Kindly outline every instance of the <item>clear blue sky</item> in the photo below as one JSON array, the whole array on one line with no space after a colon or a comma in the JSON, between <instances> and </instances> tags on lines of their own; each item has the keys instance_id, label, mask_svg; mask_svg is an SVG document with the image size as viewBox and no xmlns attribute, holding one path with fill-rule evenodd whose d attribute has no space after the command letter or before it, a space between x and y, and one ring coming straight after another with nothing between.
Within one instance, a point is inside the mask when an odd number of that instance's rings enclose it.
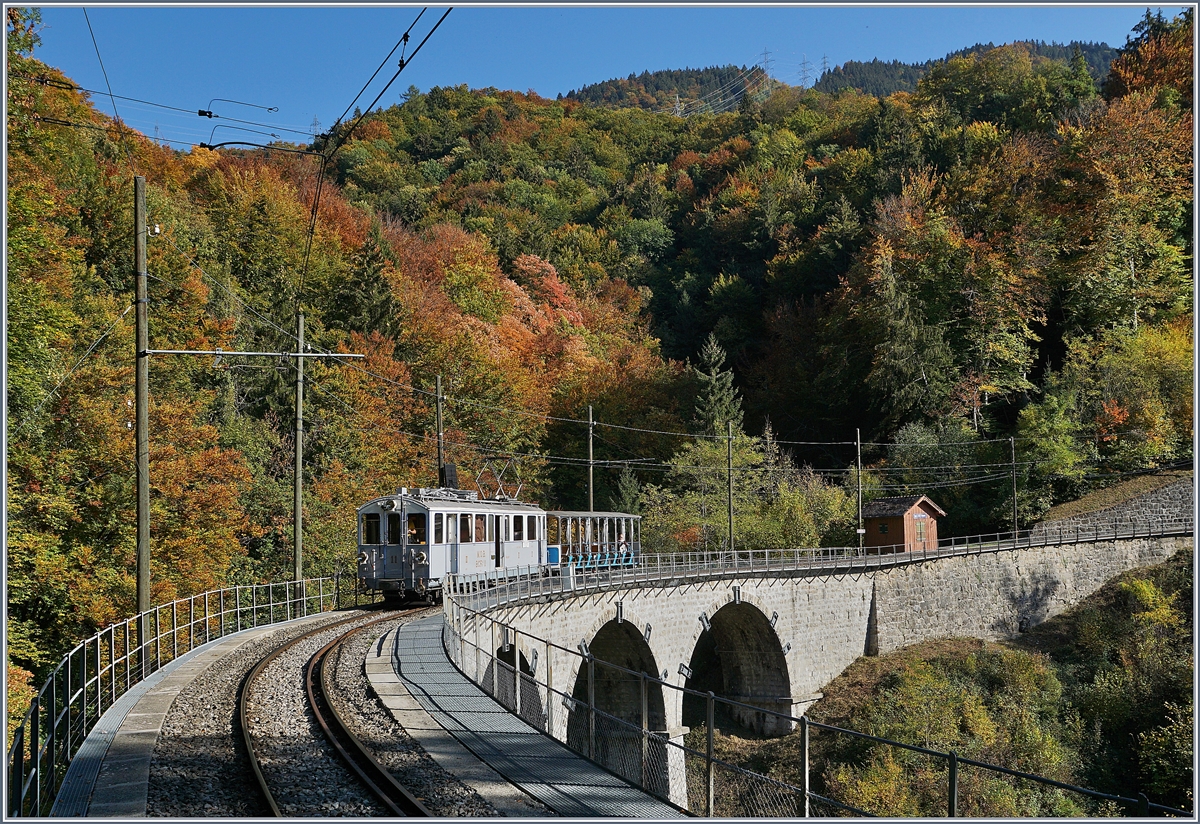
<instances>
[{"instance_id":1,"label":"clear blue sky","mask_svg":"<svg viewBox=\"0 0 1200 824\"><path fill-rule=\"evenodd\" d=\"M1003 43L1021 39L1104 42L1119 47L1146 10L1146 5L1069 5L1062 6L854 7L456 7L379 103L394 104L409 86L461 85L535 91L549 98L589 83L649 70L759 62L766 50L776 79L799 85L805 59L815 81L825 58L831 67L849 60L923 61L978 42ZM339 117L418 13L419 7L266 8L262 7L119 7L95 5L86 10L113 93L192 110L206 108L213 97L279 108L273 113L217 102L211 108L224 116L308 130L314 118L327 127ZM88 89L105 90L105 80L81 6L43 6L42 46L36 55ZM120 117L143 132L190 143L209 140L215 121L117 100ZM447 8L431 6L413 30L409 54ZM363 105L371 101L395 71L394 57L364 95ZM270 138L221 128L212 141ZM113 106L106 96L94 95L95 104L111 115ZM1169 17L1178 7L1163 7Z\"/></svg>"}]
</instances>

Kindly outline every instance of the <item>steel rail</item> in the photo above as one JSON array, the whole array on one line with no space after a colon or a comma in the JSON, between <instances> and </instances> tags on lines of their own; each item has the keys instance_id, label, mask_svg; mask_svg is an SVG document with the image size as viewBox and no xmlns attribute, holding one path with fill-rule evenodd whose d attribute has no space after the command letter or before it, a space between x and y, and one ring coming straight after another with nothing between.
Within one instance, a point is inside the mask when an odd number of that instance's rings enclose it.
<instances>
[{"instance_id":1,"label":"steel rail","mask_svg":"<svg viewBox=\"0 0 1200 824\"><path fill-rule=\"evenodd\" d=\"M356 627L331 641L312 657L305 669L306 690L309 702L317 722L330 742L362 782L393 815L408 817L432 817L432 813L383 766L351 730L345 719L328 698L332 692L331 669L324 666L333 651L348 641L353 636L372 626L395 617L389 615Z\"/></svg>"},{"instance_id":2,"label":"steel rail","mask_svg":"<svg viewBox=\"0 0 1200 824\"><path fill-rule=\"evenodd\" d=\"M272 815L279 818L285 817L278 805L269 787L262 769L259 756L255 749L252 735L250 731L248 713L249 697L252 687L264 670L273 662L283 654L314 635L362 620L362 614L329 624L326 624L305 633L278 647L258 662L243 680L238 698L238 715L243 734L243 738L251 763L251 767ZM384 620L395 615L390 615L378 620Z\"/></svg>"}]
</instances>

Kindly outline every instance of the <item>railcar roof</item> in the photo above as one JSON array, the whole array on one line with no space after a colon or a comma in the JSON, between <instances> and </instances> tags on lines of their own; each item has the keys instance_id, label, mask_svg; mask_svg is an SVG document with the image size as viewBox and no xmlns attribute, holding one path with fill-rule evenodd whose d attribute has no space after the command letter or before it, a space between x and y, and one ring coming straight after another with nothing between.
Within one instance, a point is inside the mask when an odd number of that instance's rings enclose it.
<instances>
[{"instance_id":1,"label":"railcar roof","mask_svg":"<svg viewBox=\"0 0 1200 824\"><path fill-rule=\"evenodd\" d=\"M360 509L386 501L407 500L418 503L427 508L462 510L493 509L515 509L539 512L544 511L535 504L514 500L499 500L455 495L454 492L463 493L467 490L458 490L414 489L381 496L361 505Z\"/></svg>"},{"instance_id":2,"label":"railcar roof","mask_svg":"<svg viewBox=\"0 0 1200 824\"><path fill-rule=\"evenodd\" d=\"M641 519L640 515L628 513L609 511L569 511L553 510L546 513L550 515L564 517L609 517L632 518Z\"/></svg>"}]
</instances>

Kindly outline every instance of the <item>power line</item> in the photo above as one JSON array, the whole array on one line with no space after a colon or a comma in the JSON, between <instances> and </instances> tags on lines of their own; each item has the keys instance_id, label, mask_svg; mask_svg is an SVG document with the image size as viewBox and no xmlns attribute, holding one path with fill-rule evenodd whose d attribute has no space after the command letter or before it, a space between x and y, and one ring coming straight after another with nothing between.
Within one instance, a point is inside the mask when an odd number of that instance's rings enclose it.
<instances>
[{"instance_id":1,"label":"power line","mask_svg":"<svg viewBox=\"0 0 1200 824\"><path fill-rule=\"evenodd\" d=\"M92 29L86 7L82 9L102 72L113 107L116 118L119 122L120 117L107 74L94 33Z\"/></svg>"},{"instance_id":2,"label":"power line","mask_svg":"<svg viewBox=\"0 0 1200 824\"><path fill-rule=\"evenodd\" d=\"M401 58L398 70L371 103L350 126L336 138L333 145L323 157L318 169L318 177L306 243L304 260L296 300L297 312L303 299L304 288L319 210L320 198L323 186L325 166L353 132L357 126L382 97L445 19L453 8L451 6L443 15L424 38L407 61ZM423 9L401 38L401 42L407 42L408 33L427 9ZM361 90L354 100L361 96ZM336 122L333 128L337 128Z\"/></svg>"},{"instance_id":3,"label":"power line","mask_svg":"<svg viewBox=\"0 0 1200 824\"><path fill-rule=\"evenodd\" d=\"M114 110L114 115L118 126L122 125L121 120L107 75L96 39L90 23L86 8L83 8L85 18L102 72ZM118 130L131 170L136 174L137 168L132 152L128 144L124 143L125 131Z\"/></svg>"},{"instance_id":4,"label":"power line","mask_svg":"<svg viewBox=\"0 0 1200 824\"><path fill-rule=\"evenodd\" d=\"M407 60L402 59L398 70L371 103L339 138L335 143L333 151L334 153L349 137L357 126L374 107L398 77L417 55L421 49L454 8L450 6L424 38Z\"/></svg>"},{"instance_id":5,"label":"power line","mask_svg":"<svg viewBox=\"0 0 1200 824\"><path fill-rule=\"evenodd\" d=\"M669 472L679 471L688 474L720 474L729 471L724 467L673 463L645 457L632 457L623 459L590 462L596 465L619 466L636 465L639 470ZM467 442L457 442L455 446L486 454L534 458L556 465L587 466L589 462L587 458L484 447ZM950 488L991 482L1008 477L1006 472L978 475L973 477L920 483L916 485L926 489ZM734 472L739 475L806 472L805 469L789 467L780 468L758 465L734 467ZM351 429L358 431L389 432L428 442L436 441L436 436L375 424L369 427ZM364 413L332 392L313 383L318 392L336 401L355 417L362 417ZM880 485L879 489L892 490L908 489L915 484L893 483ZM1008 467L1011 463L950 467L957 469ZM814 474L846 474L848 470L808 470ZM905 470L924 469L943 469L947 467L931 466L900 468ZM1018 462L1017 466L1033 466L1037 461ZM628 452L622 447L603 439L605 443ZM867 468L866 472L880 472L880 468Z\"/></svg>"},{"instance_id":6,"label":"power line","mask_svg":"<svg viewBox=\"0 0 1200 824\"><path fill-rule=\"evenodd\" d=\"M112 126L106 126L73 122L56 118L31 115L31 119L37 122L65 127L80 128L108 132L110 128L116 128L120 134L125 135L125 130L134 131L126 124L115 121ZM192 141L185 141L157 137L154 142L175 144L194 148L197 144Z\"/></svg>"},{"instance_id":7,"label":"power line","mask_svg":"<svg viewBox=\"0 0 1200 824\"><path fill-rule=\"evenodd\" d=\"M168 233L161 236L193 265L209 283L221 290L244 309L289 339L295 339L295 335L260 313L233 291L207 273L191 255L180 248ZM586 424L586 420L533 412L521 409L498 406L468 398L446 394L442 396L447 403L461 404L551 422ZM654 429L593 421L594 426L637 433L663 435L674 437L723 441L727 436ZM434 392L397 381L354 363L346 363L346 367L404 390L428 397L435 397ZM951 445L972 445L1007 441L1007 438L998 438L928 444L893 444L864 442L864 445L892 447L934 448ZM993 464L946 465L939 467L877 467L868 471L885 472L899 472L933 468L956 469L995 466L1012 466L1012 461ZM820 446L839 445L854 445L854 441L795 441L772 439L775 444ZM842 469L819 470L815 469L811 471L822 473L844 473ZM320 346L312 348L323 354L337 354ZM184 288L179 284L157 277L155 278L178 288ZM1018 462L1018 466L1036 465L1039 461ZM1036 442L1038 438L1015 438L1019 441Z\"/></svg>"},{"instance_id":8,"label":"power line","mask_svg":"<svg viewBox=\"0 0 1200 824\"><path fill-rule=\"evenodd\" d=\"M101 334L88 348L72 367L46 395L21 426L16 430L17 434L21 432L34 421L44 406L54 395L67 379L72 376L92 353L134 306L134 304L130 304Z\"/></svg>"},{"instance_id":9,"label":"power line","mask_svg":"<svg viewBox=\"0 0 1200 824\"><path fill-rule=\"evenodd\" d=\"M243 120L220 115L206 110L188 109L127 96L114 94L110 88L108 92L94 90L72 83L45 76L26 73L15 72L13 76L21 76L50 87L93 94L107 95L115 100L122 100L156 108L215 119L220 119L235 123L279 130L309 136L309 132L299 129L272 124ZM116 112L116 105L114 101L114 112Z\"/></svg>"},{"instance_id":10,"label":"power line","mask_svg":"<svg viewBox=\"0 0 1200 824\"><path fill-rule=\"evenodd\" d=\"M749 93L749 87L746 81L754 77L754 66L740 69L737 74L700 98L681 104L677 102L670 106L660 108L655 112L660 114L671 113L677 116L686 116L703 111L706 107L715 112L727 104L739 100L742 95L736 94L726 94L741 84L745 93Z\"/></svg>"},{"instance_id":11,"label":"power line","mask_svg":"<svg viewBox=\"0 0 1200 824\"><path fill-rule=\"evenodd\" d=\"M408 43L411 30L421 18L427 9L427 7L420 12L378 67L359 92L347 107L343 114L337 118L334 125L335 127L342 122L351 109L355 104L394 53L400 46ZM402 51L401 61L403 62L404 58Z\"/></svg>"}]
</instances>

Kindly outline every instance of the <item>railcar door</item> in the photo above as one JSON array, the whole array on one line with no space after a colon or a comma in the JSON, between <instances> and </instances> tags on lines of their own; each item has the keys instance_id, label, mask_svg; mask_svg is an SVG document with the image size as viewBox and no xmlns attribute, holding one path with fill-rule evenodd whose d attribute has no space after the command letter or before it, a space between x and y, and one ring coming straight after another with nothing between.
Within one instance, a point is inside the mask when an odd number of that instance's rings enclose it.
<instances>
[{"instance_id":1,"label":"railcar door","mask_svg":"<svg viewBox=\"0 0 1200 824\"><path fill-rule=\"evenodd\" d=\"M380 515L376 512L363 513L360 519L359 558L359 577L367 581L369 586L374 587L377 581L384 573L384 566L381 562L382 549L381 544Z\"/></svg>"},{"instance_id":2,"label":"railcar door","mask_svg":"<svg viewBox=\"0 0 1200 824\"><path fill-rule=\"evenodd\" d=\"M404 566L402 562L403 526L402 514L398 511L391 511L386 513L386 536L384 575L389 578L404 577Z\"/></svg>"},{"instance_id":3,"label":"railcar door","mask_svg":"<svg viewBox=\"0 0 1200 824\"><path fill-rule=\"evenodd\" d=\"M449 572L456 575L459 571L458 523L458 513L447 513L445 525Z\"/></svg>"}]
</instances>

